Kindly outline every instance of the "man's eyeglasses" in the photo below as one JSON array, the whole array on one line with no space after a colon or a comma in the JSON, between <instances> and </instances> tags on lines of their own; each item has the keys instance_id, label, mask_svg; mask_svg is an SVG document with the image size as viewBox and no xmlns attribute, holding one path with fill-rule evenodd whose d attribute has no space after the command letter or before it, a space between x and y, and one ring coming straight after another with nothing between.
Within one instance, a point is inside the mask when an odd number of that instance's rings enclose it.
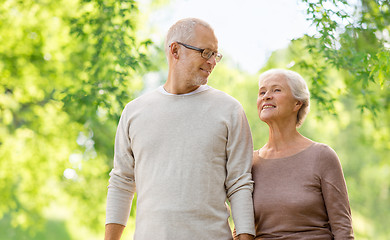
<instances>
[{"instance_id":1,"label":"man's eyeglasses","mask_svg":"<svg viewBox=\"0 0 390 240\"><path fill-rule=\"evenodd\" d=\"M215 52L209 49L203 49L199 48L186 44L180 42L176 42L179 44L189 49L191 49L200 52L202 57L207 60L211 58L214 54L216 62L219 62L222 58L222 54L217 52Z\"/></svg>"}]
</instances>

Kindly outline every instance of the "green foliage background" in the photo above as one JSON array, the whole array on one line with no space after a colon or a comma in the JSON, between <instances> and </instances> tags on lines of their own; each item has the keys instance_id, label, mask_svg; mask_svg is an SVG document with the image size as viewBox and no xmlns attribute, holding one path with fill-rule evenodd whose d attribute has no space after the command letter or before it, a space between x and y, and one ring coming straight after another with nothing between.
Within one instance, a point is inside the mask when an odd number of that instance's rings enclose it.
<instances>
[{"instance_id":1,"label":"green foliage background","mask_svg":"<svg viewBox=\"0 0 390 240\"><path fill-rule=\"evenodd\" d=\"M0 239L102 239L104 227L106 187L112 163L114 138L117 122L124 105L147 89L150 75L158 76L160 84L165 81L167 68L161 43L153 43L139 32L146 27L145 14L140 14L137 1L91 0L27 0L21 1L5 0L0 2L0 230ZM388 239L390 219L389 213L390 165L388 158L390 151L390 109L389 105L390 65L390 3L385 0L360 0L356 6L346 1L302 0L307 6L307 16L317 29L317 34L293 40L288 48L275 51L261 71L271 68L288 68L301 73L307 81L312 94L311 113L300 130L305 136L333 147L341 159L349 191L356 239ZM235 56L225 56L211 75L209 84L232 95L242 103L252 129L255 148L259 148L267 141L268 127L258 119L256 107L257 89L257 75L244 72L229 62ZM130 240L134 225L134 207L124 235ZM152 1L150 8L154 9L167 1Z\"/></svg>"}]
</instances>

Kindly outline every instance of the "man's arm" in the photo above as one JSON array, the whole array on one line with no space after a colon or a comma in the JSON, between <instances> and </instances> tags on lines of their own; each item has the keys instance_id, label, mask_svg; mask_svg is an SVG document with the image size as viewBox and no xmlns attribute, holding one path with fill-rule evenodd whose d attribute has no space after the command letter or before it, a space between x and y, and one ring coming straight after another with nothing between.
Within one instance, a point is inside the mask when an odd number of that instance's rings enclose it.
<instances>
[{"instance_id":1,"label":"man's arm","mask_svg":"<svg viewBox=\"0 0 390 240\"><path fill-rule=\"evenodd\" d=\"M241 234L239 235L238 236L238 240L253 240L254 238L254 236L249 234Z\"/></svg>"},{"instance_id":2,"label":"man's arm","mask_svg":"<svg viewBox=\"0 0 390 240\"><path fill-rule=\"evenodd\" d=\"M126 113L127 105L123 112L118 125L115 141L114 162L114 166L110 174L107 196L106 211L105 240L119 240L129 218L132 200L135 192L134 166L135 162L131 148L131 144L129 134L129 125Z\"/></svg>"},{"instance_id":3,"label":"man's arm","mask_svg":"<svg viewBox=\"0 0 390 240\"><path fill-rule=\"evenodd\" d=\"M233 240L254 240L254 236L249 234L244 233L237 236L236 234L236 230L234 227L233 234Z\"/></svg>"},{"instance_id":4,"label":"man's arm","mask_svg":"<svg viewBox=\"0 0 390 240\"><path fill-rule=\"evenodd\" d=\"M105 240L120 240L122 234L125 227L125 226L118 224L110 223L105 225Z\"/></svg>"},{"instance_id":5,"label":"man's arm","mask_svg":"<svg viewBox=\"0 0 390 240\"><path fill-rule=\"evenodd\" d=\"M244 234L255 235L254 213L252 196L253 186L251 171L252 165L253 149L252 138L249 125L244 112L241 106L237 106L236 111L231 111L232 117L229 123L228 140L226 151L228 160L226 165L227 173L225 185L226 187L228 199L231 205L231 211L237 234L238 235Z\"/></svg>"}]
</instances>

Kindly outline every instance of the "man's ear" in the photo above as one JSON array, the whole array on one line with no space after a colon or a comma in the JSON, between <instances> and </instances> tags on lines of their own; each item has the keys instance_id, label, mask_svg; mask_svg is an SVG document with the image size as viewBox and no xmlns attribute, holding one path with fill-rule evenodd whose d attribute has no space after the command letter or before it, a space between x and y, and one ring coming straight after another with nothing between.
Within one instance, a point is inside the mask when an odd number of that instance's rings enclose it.
<instances>
[{"instance_id":1,"label":"man's ear","mask_svg":"<svg viewBox=\"0 0 390 240\"><path fill-rule=\"evenodd\" d=\"M169 47L171 48L169 50L171 55L176 59L180 58L179 57L179 47L177 43L176 42L172 43Z\"/></svg>"}]
</instances>

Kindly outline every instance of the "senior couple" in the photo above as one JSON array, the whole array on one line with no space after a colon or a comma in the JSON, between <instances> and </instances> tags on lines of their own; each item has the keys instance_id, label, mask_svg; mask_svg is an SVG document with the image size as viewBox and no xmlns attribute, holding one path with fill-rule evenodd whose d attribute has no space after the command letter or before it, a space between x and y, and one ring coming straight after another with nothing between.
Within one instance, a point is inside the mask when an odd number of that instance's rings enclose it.
<instances>
[{"instance_id":1,"label":"senior couple","mask_svg":"<svg viewBox=\"0 0 390 240\"><path fill-rule=\"evenodd\" d=\"M165 48L169 66L168 76L165 84L154 91L141 96L126 105L118 125L115 141L114 165L110 175L107 200L106 227L105 240L120 239L128 219L134 193L137 192L137 207L134 240L182 240L275 239L322 239L354 239L347 190L340 162L335 152L327 145L315 142L303 136L297 131L309 110L309 93L306 83L299 74L289 70L273 69L260 75L257 107L259 118L269 126L269 140L263 147L254 151L250 129L243 109L239 102L230 96L207 85L208 77L222 56L218 51L218 41L210 25L199 19L189 18L178 21L170 28L166 37ZM233 235L228 220L231 209L234 225Z\"/></svg>"}]
</instances>

